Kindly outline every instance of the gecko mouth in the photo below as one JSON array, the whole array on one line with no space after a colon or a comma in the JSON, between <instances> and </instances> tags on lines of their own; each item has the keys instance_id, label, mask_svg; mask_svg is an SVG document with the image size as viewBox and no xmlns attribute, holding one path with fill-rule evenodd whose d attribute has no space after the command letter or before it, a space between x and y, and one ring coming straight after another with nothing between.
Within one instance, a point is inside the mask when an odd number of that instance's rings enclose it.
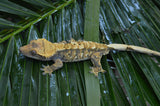
<instances>
[{"instance_id":1,"label":"gecko mouth","mask_svg":"<svg viewBox=\"0 0 160 106\"><path fill-rule=\"evenodd\" d=\"M31 58L38 59L37 57L32 55L30 47L30 45L25 45L27 46L20 47L19 51L21 51L19 52L26 56Z\"/></svg>"},{"instance_id":2,"label":"gecko mouth","mask_svg":"<svg viewBox=\"0 0 160 106\"><path fill-rule=\"evenodd\" d=\"M20 50L20 54L21 52L24 56L38 60L45 61L51 60L48 58L43 57L45 56L41 56L35 53L33 53L33 51L29 48L28 44L27 46L20 47L19 52Z\"/></svg>"}]
</instances>

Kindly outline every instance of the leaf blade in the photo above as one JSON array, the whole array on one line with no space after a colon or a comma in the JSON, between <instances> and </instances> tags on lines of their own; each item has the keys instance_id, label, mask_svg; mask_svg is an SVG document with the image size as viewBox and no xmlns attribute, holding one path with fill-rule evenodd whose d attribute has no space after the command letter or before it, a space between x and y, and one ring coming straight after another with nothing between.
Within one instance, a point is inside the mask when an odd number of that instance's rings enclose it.
<instances>
[{"instance_id":1,"label":"leaf blade","mask_svg":"<svg viewBox=\"0 0 160 106\"><path fill-rule=\"evenodd\" d=\"M1 92L0 99L0 105L4 105L5 101L4 103L5 99L7 90L7 86L9 83L9 75L11 70L11 66L13 54L14 44L14 38L12 37L9 41L8 47L7 47L4 60L3 63L3 64L0 75L0 94Z\"/></svg>"}]
</instances>

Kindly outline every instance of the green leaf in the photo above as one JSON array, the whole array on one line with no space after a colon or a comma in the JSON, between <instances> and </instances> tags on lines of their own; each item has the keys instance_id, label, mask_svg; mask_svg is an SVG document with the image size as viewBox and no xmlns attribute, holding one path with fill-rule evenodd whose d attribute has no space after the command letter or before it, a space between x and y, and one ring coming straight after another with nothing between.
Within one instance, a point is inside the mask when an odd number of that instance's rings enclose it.
<instances>
[{"instance_id":1,"label":"green leaf","mask_svg":"<svg viewBox=\"0 0 160 106\"><path fill-rule=\"evenodd\" d=\"M10 27L16 28L20 28L21 26L15 24L10 21L0 18L0 27L5 28L12 28Z\"/></svg>"},{"instance_id":2,"label":"green leaf","mask_svg":"<svg viewBox=\"0 0 160 106\"><path fill-rule=\"evenodd\" d=\"M38 84L39 83L35 83L35 81L34 81L36 77L34 77L32 73L35 72L36 74L36 71L38 72L38 70L34 70L33 69L35 68L32 68L37 66L33 66L33 61L31 60L32 61L27 61L27 59L24 63L24 67L23 71L24 69L23 73L24 71L23 75L24 75L23 77L21 89L20 103L18 104L23 105L33 103L35 105L39 104L36 101L35 103L33 102L34 100L37 101L38 97L36 96L34 99L33 96L31 94L35 92L34 90L35 90ZM33 27L35 26L31 26L27 33L25 34L28 36L27 41L27 43L32 40L38 38L38 34L35 28ZM36 68L39 69L39 68L40 67ZM36 92L37 94L37 91Z\"/></svg>"},{"instance_id":3,"label":"green leaf","mask_svg":"<svg viewBox=\"0 0 160 106\"><path fill-rule=\"evenodd\" d=\"M142 105L146 104L146 101L153 105L158 104L159 93L157 89L159 85L158 81L156 77L152 77L156 75L159 76L159 70L160 70L157 64L150 58L147 58L150 56L141 56L138 54L132 53L133 57L130 55L125 54L127 53L122 53L112 52L115 54L112 54L114 61L115 62L119 72L128 96L130 100L131 104L142 104ZM116 30L113 30L113 33L108 33L107 37L106 38L112 40L109 42L116 43L122 43L122 41L128 44L134 45L138 45L142 46L142 44L144 44L157 50L159 50L157 45L159 45L159 40L156 38L158 37L156 33L151 33L153 29L151 27L148 22L149 22L147 18L146 17L147 21L145 19L143 15L136 8L135 4L129 1L124 3L127 5L132 6L136 9L128 8L131 10L126 14L125 11L128 11L124 9L120 2L112 2L112 7L111 7L106 10L101 8L102 12L101 21L103 21L99 23L106 23L101 25L100 24L102 33L106 33L109 29L114 29ZM115 16L111 18L113 19L107 20L110 18L106 18L114 14L105 14L106 11L109 11L110 8L115 14ZM129 28L123 30L119 30L118 33L113 24L113 23L118 27L126 28L125 27L129 26ZM144 88L148 85L148 81L150 82L150 86L152 86L154 90L155 94L154 94L152 89L148 86L148 89ZM129 14L132 12L129 12L132 11L134 15L138 14L139 15L139 19ZM131 24L129 23L128 22L126 16L130 19L132 19ZM139 20L139 24L132 24L134 22L138 22ZM146 82L142 81L147 78ZM148 29L146 31L142 28ZM115 8L119 8L116 10L115 12ZM124 12L121 9L122 7L124 11ZM151 96L146 96L148 95L153 95ZM126 17L122 17L123 15ZM123 18L118 17L120 16ZM143 78L140 77L145 77Z\"/></svg>"},{"instance_id":4,"label":"green leaf","mask_svg":"<svg viewBox=\"0 0 160 106\"><path fill-rule=\"evenodd\" d=\"M86 3L86 13L85 18L84 35L84 39L87 40L96 41L100 41L98 40L99 38L99 13L100 1L98 0L87 0ZM89 73L89 71L92 71L88 68L92 66L88 63L90 62L85 62L84 66L85 76L86 89L87 105L90 106L97 105L95 106L100 106L100 88L98 78L97 78L92 74ZM89 36L93 35L92 36L92 37Z\"/></svg>"},{"instance_id":5,"label":"green leaf","mask_svg":"<svg viewBox=\"0 0 160 106\"><path fill-rule=\"evenodd\" d=\"M25 1L31 4L38 5L36 6L49 7L53 8L55 7L48 2L44 0L22 0ZM52 2L51 1L51 3L52 3Z\"/></svg>"},{"instance_id":6,"label":"green leaf","mask_svg":"<svg viewBox=\"0 0 160 106\"><path fill-rule=\"evenodd\" d=\"M73 2L73 0L69 0L71 1L68 1L64 3L58 5L57 8L52 9L48 11L48 8L47 11L44 12L41 16L37 17L37 16L29 18L31 19L26 19L24 24L24 22L21 22L22 26L22 27L16 30L15 30L12 32L8 34L8 32L6 32L6 34L3 33L3 34L2 38L0 38L0 43L3 42L12 36L13 36L19 33L32 25L36 24L37 23L43 19L54 13L58 10L61 9L66 6ZM6 36L4 37L3 38L4 35ZM6 10L8 9L3 9ZM2 3L3 5L3 2Z\"/></svg>"},{"instance_id":7,"label":"green leaf","mask_svg":"<svg viewBox=\"0 0 160 106\"><path fill-rule=\"evenodd\" d=\"M33 12L33 11L23 7L14 3L7 0L5 1L0 1L0 11L1 11L13 14L17 15L26 16L36 16L36 17L40 15L35 12Z\"/></svg>"},{"instance_id":8,"label":"green leaf","mask_svg":"<svg viewBox=\"0 0 160 106\"><path fill-rule=\"evenodd\" d=\"M129 104L123 91L119 83L116 82L118 82L115 76L114 75L113 71L110 67L108 63L107 61L106 63L107 58L105 57L104 56L101 62L103 66L103 67L106 71L105 75L102 76L102 73L101 76L99 79L100 85L101 90L102 100L103 105L122 105L126 104L124 105L129 105Z\"/></svg>"},{"instance_id":9,"label":"green leaf","mask_svg":"<svg viewBox=\"0 0 160 106\"><path fill-rule=\"evenodd\" d=\"M14 39L13 37L9 40L8 45L8 46L6 50L5 56L3 61L4 62L0 64L3 64L0 72L0 95L1 93L0 98L0 102L1 100L0 105L4 105L6 97L6 94L8 86L10 86L8 82L9 82L9 77L11 69L11 65L13 56L14 44Z\"/></svg>"}]
</instances>

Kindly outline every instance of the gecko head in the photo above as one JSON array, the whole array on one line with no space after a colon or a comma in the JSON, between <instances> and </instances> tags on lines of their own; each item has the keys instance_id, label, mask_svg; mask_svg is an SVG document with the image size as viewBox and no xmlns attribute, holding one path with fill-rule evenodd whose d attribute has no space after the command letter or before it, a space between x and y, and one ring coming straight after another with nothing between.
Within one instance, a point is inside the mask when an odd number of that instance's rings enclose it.
<instances>
[{"instance_id":1,"label":"gecko head","mask_svg":"<svg viewBox=\"0 0 160 106\"><path fill-rule=\"evenodd\" d=\"M24 55L28 57L33 58L39 60L44 60L42 61L48 60L54 55L56 51L55 48L52 43L48 41L45 39L36 39L38 40L33 40L27 45L20 47L20 52Z\"/></svg>"}]
</instances>

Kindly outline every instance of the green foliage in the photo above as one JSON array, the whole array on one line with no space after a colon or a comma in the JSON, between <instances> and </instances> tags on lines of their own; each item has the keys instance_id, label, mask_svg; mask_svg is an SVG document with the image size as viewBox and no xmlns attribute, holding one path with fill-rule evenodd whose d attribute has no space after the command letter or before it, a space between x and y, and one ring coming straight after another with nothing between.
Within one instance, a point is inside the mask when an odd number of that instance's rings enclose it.
<instances>
[{"instance_id":1,"label":"green foliage","mask_svg":"<svg viewBox=\"0 0 160 106\"><path fill-rule=\"evenodd\" d=\"M104 106L109 105L158 105L160 101L160 57L153 57L143 54L132 52L124 52L114 51L103 57L101 62L103 67L107 72L99 74L98 78L88 72L91 65L89 61L85 62L65 63L63 68L54 72L51 76L47 75L43 76L40 70L42 64L47 65L53 64L53 62L44 62L31 59L25 57L19 52L19 48L34 39L45 38L52 42L59 42L63 40L68 40L72 38L77 40L82 38L107 44L112 43L122 43L147 47L153 50L160 51L160 28L159 30L160 22L160 15L159 4L156 0L150 1L137 0L133 1L129 0L100 0L85 0L87 1L79 0L21 0L23 1L9 0L10 1L1 0L0 3L0 106L8 106L29 105L33 106L40 105L55 105L100 105Z\"/></svg>"}]
</instances>

